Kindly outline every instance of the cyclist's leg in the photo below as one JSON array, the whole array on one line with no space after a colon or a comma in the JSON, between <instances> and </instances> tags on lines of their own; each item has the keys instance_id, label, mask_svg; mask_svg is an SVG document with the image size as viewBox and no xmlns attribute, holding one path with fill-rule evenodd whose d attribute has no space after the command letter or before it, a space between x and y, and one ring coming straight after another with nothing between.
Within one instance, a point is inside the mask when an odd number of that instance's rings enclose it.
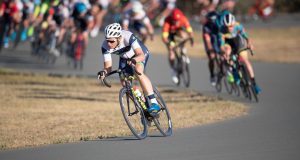
<instances>
[{"instance_id":1,"label":"cyclist's leg","mask_svg":"<svg viewBox=\"0 0 300 160\"><path fill-rule=\"evenodd\" d=\"M223 56L225 60L229 63L231 52L232 54L232 49L230 45L229 44L225 44L224 47L224 52Z\"/></svg>"},{"instance_id":2,"label":"cyclist's leg","mask_svg":"<svg viewBox=\"0 0 300 160\"><path fill-rule=\"evenodd\" d=\"M147 52L145 55L144 61L139 63L137 63L135 67L138 72L142 74L141 75L137 75L137 77L146 96L147 95L153 94L153 89L152 84L149 78L145 75L144 71L149 57L149 55Z\"/></svg>"},{"instance_id":3,"label":"cyclist's leg","mask_svg":"<svg viewBox=\"0 0 300 160\"><path fill-rule=\"evenodd\" d=\"M240 53L240 57L246 66L247 69L249 73L251 78L254 78L254 72L253 67L250 61L249 62L248 53L247 51L244 51Z\"/></svg>"},{"instance_id":4,"label":"cyclist's leg","mask_svg":"<svg viewBox=\"0 0 300 160\"><path fill-rule=\"evenodd\" d=\"M207 48L208 47L205 47L206 49L205 48L208 60L208 66L210 74L210 78L212 79L215 75L214 74L214 69L215 65L214 62L215 54L213 51L209 51Z\"/></svg>"},{"instance_id":5,"label":"cyclist's leg","mask_svg":"<svg viewBox=\"0 0 300 160\"><path fill-rule=\"evenodd\" d=\"M168 40L169 38L169 43L170 41L168 48L168 54L170 67L174 70L175 70L175 54L172 48L173 47L175 46L175 38L174 40L175 34L170 34Z\"/></svg>"},{"instance_id":6,"label":"cyclist's leg","mask_svg":"<svg viewBox=\"0 0 300 160\"><path fill-rule=\"evenodd\" d=\"M148 110L152 116L156 116L156 113L160 110L160 106L159 106L155 96L154 93L152 84L148 76L145 74L144 73L145 68L149 57L149 53L147 52L143 52L145 53L144 57L145 55L144 61L136 64L136 67L135 67L138 72L142 74L141 75L137 75L137 77L143 90L144 94L145 95L147 100L150 100L147 102L150 102L150 106L149 106Z\"/></svg>"},{"instance_id":7,"label":"cyclist's leg","mask_svg":"<svg viewBox=\"0 0 300 160\"><path fill-rule=\"evenodd\" d=\"M178 33L179 31L179 35L181 39L185 39L189 37L188 33L187 32L183 30L179 30ZM184 53L182 54L187 54L187 49L185 48L185 44L179 47L182 47L180 49L182 50L180 51Z\"/></svg>"}]
</instances>

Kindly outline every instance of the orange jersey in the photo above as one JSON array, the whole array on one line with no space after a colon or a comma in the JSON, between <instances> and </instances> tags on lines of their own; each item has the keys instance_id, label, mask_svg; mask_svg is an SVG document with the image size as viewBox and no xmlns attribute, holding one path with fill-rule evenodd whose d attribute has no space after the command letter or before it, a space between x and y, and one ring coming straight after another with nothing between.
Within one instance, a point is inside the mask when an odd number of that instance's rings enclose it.
<instances>
[{"instance_id":1,"label":"orange jersey","mask_svg":"<svg viewBox=\"0 0 300 160\"><path fill-rule=\"evenodd\" d=\"M177 33L175 32L181 29L185 29L188 32L193 32L192 29L192 28L188 20L185 16L182 16L179 20L174 23L171 17L170 16L166 18L163 26L163 37L168 37L170 33Z\"/></svg>"}]
</instances>

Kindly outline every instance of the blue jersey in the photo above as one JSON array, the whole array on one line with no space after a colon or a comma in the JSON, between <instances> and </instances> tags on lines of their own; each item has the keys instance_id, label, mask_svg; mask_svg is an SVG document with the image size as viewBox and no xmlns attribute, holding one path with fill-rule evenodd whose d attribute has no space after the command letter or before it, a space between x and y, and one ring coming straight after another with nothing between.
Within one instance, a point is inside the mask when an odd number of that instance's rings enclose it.
<instances>
[{"instance_id":1,"label":"blue jersey","mask_svg":"<svg viewBox=\"0 0 300 160\"><path fill-rule=\"evenodd\" d=\"M248 39L248 36L246 32L245 31L244 27L240 23L236 22L234 26L233 31L231 32L228 31L227 28L223 27L221 29L219 35L220 33L221 41L221 46L225 45L226 41L232 40L238 37L239 36L240 36L245 39Z\"/></svg>"},{"instance_id":2,"label":"blue jersey","mask_svg":"<svg viewBox=\"0 0 300 160\"><path fill-rule=\"evenodd\" d=\"M208 51L207 44L207 43L204 39L204 35L207 34L210 36L210 41L214 50L215 50L215 52L219 53L220 51L220 46L221 38L219 33L219 29L216 23L206 23L203 27L203 36L204 44L206 51Z\"/></svg>"}]
</instances>

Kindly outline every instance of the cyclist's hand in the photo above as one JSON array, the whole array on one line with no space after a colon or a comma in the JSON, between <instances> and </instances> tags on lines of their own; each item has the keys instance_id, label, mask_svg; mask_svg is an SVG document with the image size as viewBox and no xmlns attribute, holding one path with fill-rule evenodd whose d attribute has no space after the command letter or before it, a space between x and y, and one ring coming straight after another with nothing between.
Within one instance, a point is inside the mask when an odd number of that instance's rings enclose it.
<instances>
[{"instance_id":1,"label":"cyclist's hand","mask_svg":"<svg viewBox=\"0 0 300 160\"><path fill-rule=\"evenodd\" d=\"M101 79L102 81L105 77L107 73L107 71L105 70L101 71L99 71L98 73L98 77L99 81Z\"/></svg>"},{"instance_id":2,"label":"cyclist's hand","mask_svg":"<svg viewBox=\"0 0 300 160\"><path fill-rule=\"evenodd\" d=\"M252 43L249 42L247 45L247 47L251 50L255 49L254 48L254 45L253 47Z\"/></svg>"},{"instance_id":3,"label":"cyclist's hand","mask_svg":"<svg viewBox=\"0 0 300 160\"><path fill-rule=\"evenodd\" d=\"M135 66L137 62L133 57L132 59L129 60L131 61L127 61L128 66L129 65L131 65Z\"/></svg>"}]
</instances>

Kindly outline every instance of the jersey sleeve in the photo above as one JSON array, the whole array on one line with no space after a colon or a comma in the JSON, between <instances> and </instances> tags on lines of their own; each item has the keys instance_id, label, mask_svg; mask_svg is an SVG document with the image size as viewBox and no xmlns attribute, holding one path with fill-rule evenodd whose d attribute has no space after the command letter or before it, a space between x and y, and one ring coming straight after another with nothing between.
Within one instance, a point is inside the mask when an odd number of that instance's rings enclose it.
<instances>
[{"instance_id":1,"label":"jersey sleeve","mask_svg":"<svg viewBox=\"0 0 300 160\"><path fill-rule=\"evenodd\" d=\"M192 33L193 31L193 30L187 18L185 16L182 18L182 22L188 33Z\"/></svg>"},{"instance_id":2,"label":"jersey sleeve","mask_svg":"<svg viewBox=\"0 0 300 160\"><path fill-rule=\"evenodd\" d=\"M248 39L248 35L245 30L245 29L242 24L239 24L237 25L239 33L243 36L241 37L243 37L247 39Z\"/></svg>"},{"instance_id":3,"label":"jersey sleeve","mask_svg":"<svg viewBox=\"0 0 300 160\"><path fill-rule=\"evenodd\" d=\"M104 43L101 48L103 57L104 58L104 62L112 61L112 58L110 53L108 49L107 50Z\"/></svg>"},{"instance_id":4,"label":"jersey sleeve","mask_svg":"<svg viewBox=\"0 0 300 160\"><path fill-rule=\"evenodd\" d=\"M169 19L166 19L163 26L162 32L162 36L163 38L167 38L169 35L169 30L171 25L169 21L167 20Z\"/></svg>"},{"instance_id":5,"label":"jersey sleeve","mask_svg":"<svg viewBox=\"0 0 300 160\"><path fill-rule=\"evenodd\" d=\"M142 48L141 47L137 39L134 35L135 34L131 34L131 35L128 42L129 42L129 46L130 44L131 46L134 50L138 48Z\"/></svg>"}]
</instances>

